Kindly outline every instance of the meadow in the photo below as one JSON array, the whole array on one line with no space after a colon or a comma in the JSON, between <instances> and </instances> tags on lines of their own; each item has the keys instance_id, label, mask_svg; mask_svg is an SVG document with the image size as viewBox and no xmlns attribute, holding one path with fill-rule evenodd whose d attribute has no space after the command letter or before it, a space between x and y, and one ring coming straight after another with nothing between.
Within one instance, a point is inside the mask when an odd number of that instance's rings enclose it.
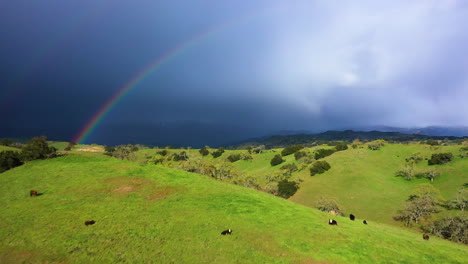
<instances>
[{"instance_id":1,"label":"meadow","mask_svg":"<svg viewBox=\"0 0 468 264\"><path fill-rule=\"evenodd\" d=\"M364 149L348 150L336 153L326 158L333 165L330 171L317 176L299 175L305 179L297 193L289 201L263 192L215 180L209 177L160 166L119 160L102 154L72 151L63 156L46 160L36 160L0 174L0 263L254 263L466 263L467 246L433 237L428 241L423 240L420 232L386 224L384 219L373 218L363 209L350 207L365 196L369 199L368 204L382 202L379 197L400 197L404 200L406 194L399 189L408 186L406 191L411 194L411 188L418 183L394 177L393 173L406 156L416 151L425 151L424 146L411 146L387 145L377 152ZM345 217L333 216L339 226L327 225L331 215L300 204L302 199L307 206L307 195L334 185L328 183L341 182L342 186L338 191L331 188L330 194L344 189L361 190L349 204L340 200L347 211L355 213L358 219L354 222ZM466 161L455 159L452 164L443 165L446 171L434 183L448 199L452 194L451 189L467 178L455 175L460 172L466 173ZM253 160L239 161L232 164L240 170L250 170L252 175L266 175L277 169L269 166L269 159L277 153L270 150L253 156ZM355 180L333 179L348 173L369 185L352 184ZM369 174L390 158L395 161L386 167L391 173L384 173L384 168ZM367 172L351 174L352 164L359 169L369 163ZM43 195L36 197L28 197L32 188ZM222 236L220 232L230 227L234 234ZM145 149L143 158L158 150ZM84 221L95 220L95 225L85 226ZM390 191L372 190L379 186ZM295 162L293 156L287 156L288 162ZM365 217L369 225L361 224ZM320 189L318 179L324 182ZM296 174L308 173L306 169ZM385 204L380 211L386 211Z\"/></svg>"}]
</instances>

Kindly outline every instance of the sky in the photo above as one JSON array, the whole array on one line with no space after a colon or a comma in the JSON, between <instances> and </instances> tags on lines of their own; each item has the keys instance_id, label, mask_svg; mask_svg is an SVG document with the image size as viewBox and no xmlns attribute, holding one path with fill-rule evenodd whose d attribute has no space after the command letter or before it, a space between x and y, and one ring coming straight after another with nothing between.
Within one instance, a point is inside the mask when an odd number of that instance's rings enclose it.
<instances>
[{"instance_id":1,"label":"sky","mask_svg":"<svg viewBox=\"0 0 468 264\"><path fill-rule=\"evenodd\" d=\"M302 0L240 0L232 1L210 0L131 1L117 0L1 0L0 5L0 104L1 124L0 137L27 137L45 135L50 139L105 144L142 143L201 146L226 144L253 137L293 131L318 132L333 129L345 129L379 125L403 127L446 126L468 126L468 2L463 0L363 1Z\"/></svg>"}]
</instances>

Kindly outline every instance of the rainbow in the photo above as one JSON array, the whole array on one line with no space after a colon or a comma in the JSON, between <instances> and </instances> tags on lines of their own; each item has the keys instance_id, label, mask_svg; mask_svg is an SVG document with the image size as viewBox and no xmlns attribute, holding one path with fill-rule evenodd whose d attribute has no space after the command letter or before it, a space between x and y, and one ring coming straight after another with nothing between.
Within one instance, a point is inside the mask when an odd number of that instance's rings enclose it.
<instances>
[{"instance_id":1,"label":"rainbow","mask_svg":"<svg viewBox=\"0 0 468 264\"><path fill-rule=\"evenodd\" d=\"M158 69L166 62L180 54L202 40L216 33L223 31L231 26L243 23L265 12L260 12L258 13L253 13L235 20L227 22L212 28L196 36L168 51L148 65L121 88L99 109L80 131L74 139L73 141L77 143L84 143L107 115L129 92L140 84L145 78ZM261 11L281 10L279 7L273 8Z\"/></svg>"}]
</instances>

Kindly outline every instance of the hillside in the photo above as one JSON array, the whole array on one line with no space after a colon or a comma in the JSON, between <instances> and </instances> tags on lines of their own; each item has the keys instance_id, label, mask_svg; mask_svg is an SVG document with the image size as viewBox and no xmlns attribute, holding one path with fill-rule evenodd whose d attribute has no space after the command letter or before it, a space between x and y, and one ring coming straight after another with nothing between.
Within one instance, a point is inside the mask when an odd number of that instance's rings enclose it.
<instances>
[{"instance_id":1,"label":"hillside","mask_svg":"<svg viewBox=\"0 0 468 264\"><path fill-rule=\"evenodd\" d=\"M389 141L403 142L410 141L417 141L431 139L436 139L441 140L446 138L455 139L458 137L448 136L430 136L419 134L413 134L397 132L367 131L360 131L346 130L344 131L328 131L316 134L306 134L284 135L276 135L251 139L239 144L232 148L242 148L249 145L264 145L268 148L285 147L290 145L299 144L313 146L323 144L332 141L344 141L350 143L356 139L363 141L369 141L379 139L383 139Z\"/></svg>"},{"instance_id":2,"label":"hillside","mask_svg":"<svg viewBox=\"0 0 468 264\"><path fill-rule=\"evenodd\" d=\"M73 153L68 156L48 160L34 161L0 174L0 198L4 205L0 210L0 263L114 263L118 262L139 263L466 263L467 247L436 238L426 241L422 239L421 234L370 221L368 225L362 225L361 220L353 222L343 217L333 217L339 222L339 226L329 226L327 222L330 215L271 195L246 188L213 180L205 176L151 165L142 165L110 158L97 154L84 155ZM219 232L228 228L234 229L232 236L221 236ZM37 190L44 195L30 198L28 193L32 189ZM96 225L84 226L84 221L94 219Z\"/></svg>"}]
</instances>

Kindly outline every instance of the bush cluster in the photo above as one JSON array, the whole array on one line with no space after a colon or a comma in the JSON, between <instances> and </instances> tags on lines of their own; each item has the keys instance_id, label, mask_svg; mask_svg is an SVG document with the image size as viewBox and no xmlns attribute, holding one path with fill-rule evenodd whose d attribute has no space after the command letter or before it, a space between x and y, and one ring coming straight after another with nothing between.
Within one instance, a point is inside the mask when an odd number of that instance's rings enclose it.
<instances>
[{"instance_id":1,"label":"bush cluster","mask_svg":"<svg viewBox=\"0 0 468 264\"><path fill-rule=\"evenodd\" d=\"M325 172L331 168L330 164L326 161L318 161L314 163L310 169L310 175L313 176L317 174L321 174Z\"/></svg>"},{"instance_id":2,"label":"bush cluster","mask_svg":"<svg viewBox=\"0 0 468 264\"><path fill-rule=\"evenodd\" d=\"M302 145L292 145L287 147L282 150L281 155L284 156L290 155L297 152L298 151L304 148L304 146Z\"/></svg>"},{"instance_id":3,"label":"bush cluster","mask_svg":"<svg viewBox=\"0 0 468 264\"><path fill-rule=\"evenodd\" d=\"M316 160L332 155L335 151L336 150L330 149L318 149L317 151L316 149L315 158Z\"/></svg>"},{"instance_id":4,"label":"bush cluster","mask_svg":"<svg viewBox=\"0 0 468 264\"><path fill-rule=\"evenodd\" d=\"M280 164L286 160L282 159L282 156L278 154L274 156L270 162L271 166L275 166Z\"/></svg>"},{"instance_id":5,"label":"bush cluster","mask_svg":"<svg viewBox=\"0 0 468 264\"><path fill-rule=\"evenodd\" d=\"M294 181L283 180L278 183L278 196L282 197L286 199L290 197L296 193L299 188L298 184Z\"/></svg>"},{"instance_id":6,"label":"bush cluster","mask_svg":"<svg viewBox=\"0 0 468 264\"><path fill-rule=\"evenodd\" d=\"M0 152L0 173L21 165L24 163L21 161L21 157L19 153L15 151L4 151Z\"/></svg>"},{"instance_id":7,"label":"bush cluster","mask_svg":"<svg viewBox=\"0 0 468 264\"><path fill-rule=\"evenodd\" d=\"M222 147L219 148L215 151L210 154L213 156L213 158L217 158L221 156L224 152L226 150Z\"/></svg>"},{"instance_id":8,"label":"bush cluster","mask_svg":"<svg viewBox=\"0 0 468 264\"><path fill-rule=\"evenodd\" d=\"M432 154L432 155L430 160L428 160L428 165L444 164L449 162L452 160L453 156L453 154L449 152L450 153L440 153Z\"/></svg>"}]
</instances>

